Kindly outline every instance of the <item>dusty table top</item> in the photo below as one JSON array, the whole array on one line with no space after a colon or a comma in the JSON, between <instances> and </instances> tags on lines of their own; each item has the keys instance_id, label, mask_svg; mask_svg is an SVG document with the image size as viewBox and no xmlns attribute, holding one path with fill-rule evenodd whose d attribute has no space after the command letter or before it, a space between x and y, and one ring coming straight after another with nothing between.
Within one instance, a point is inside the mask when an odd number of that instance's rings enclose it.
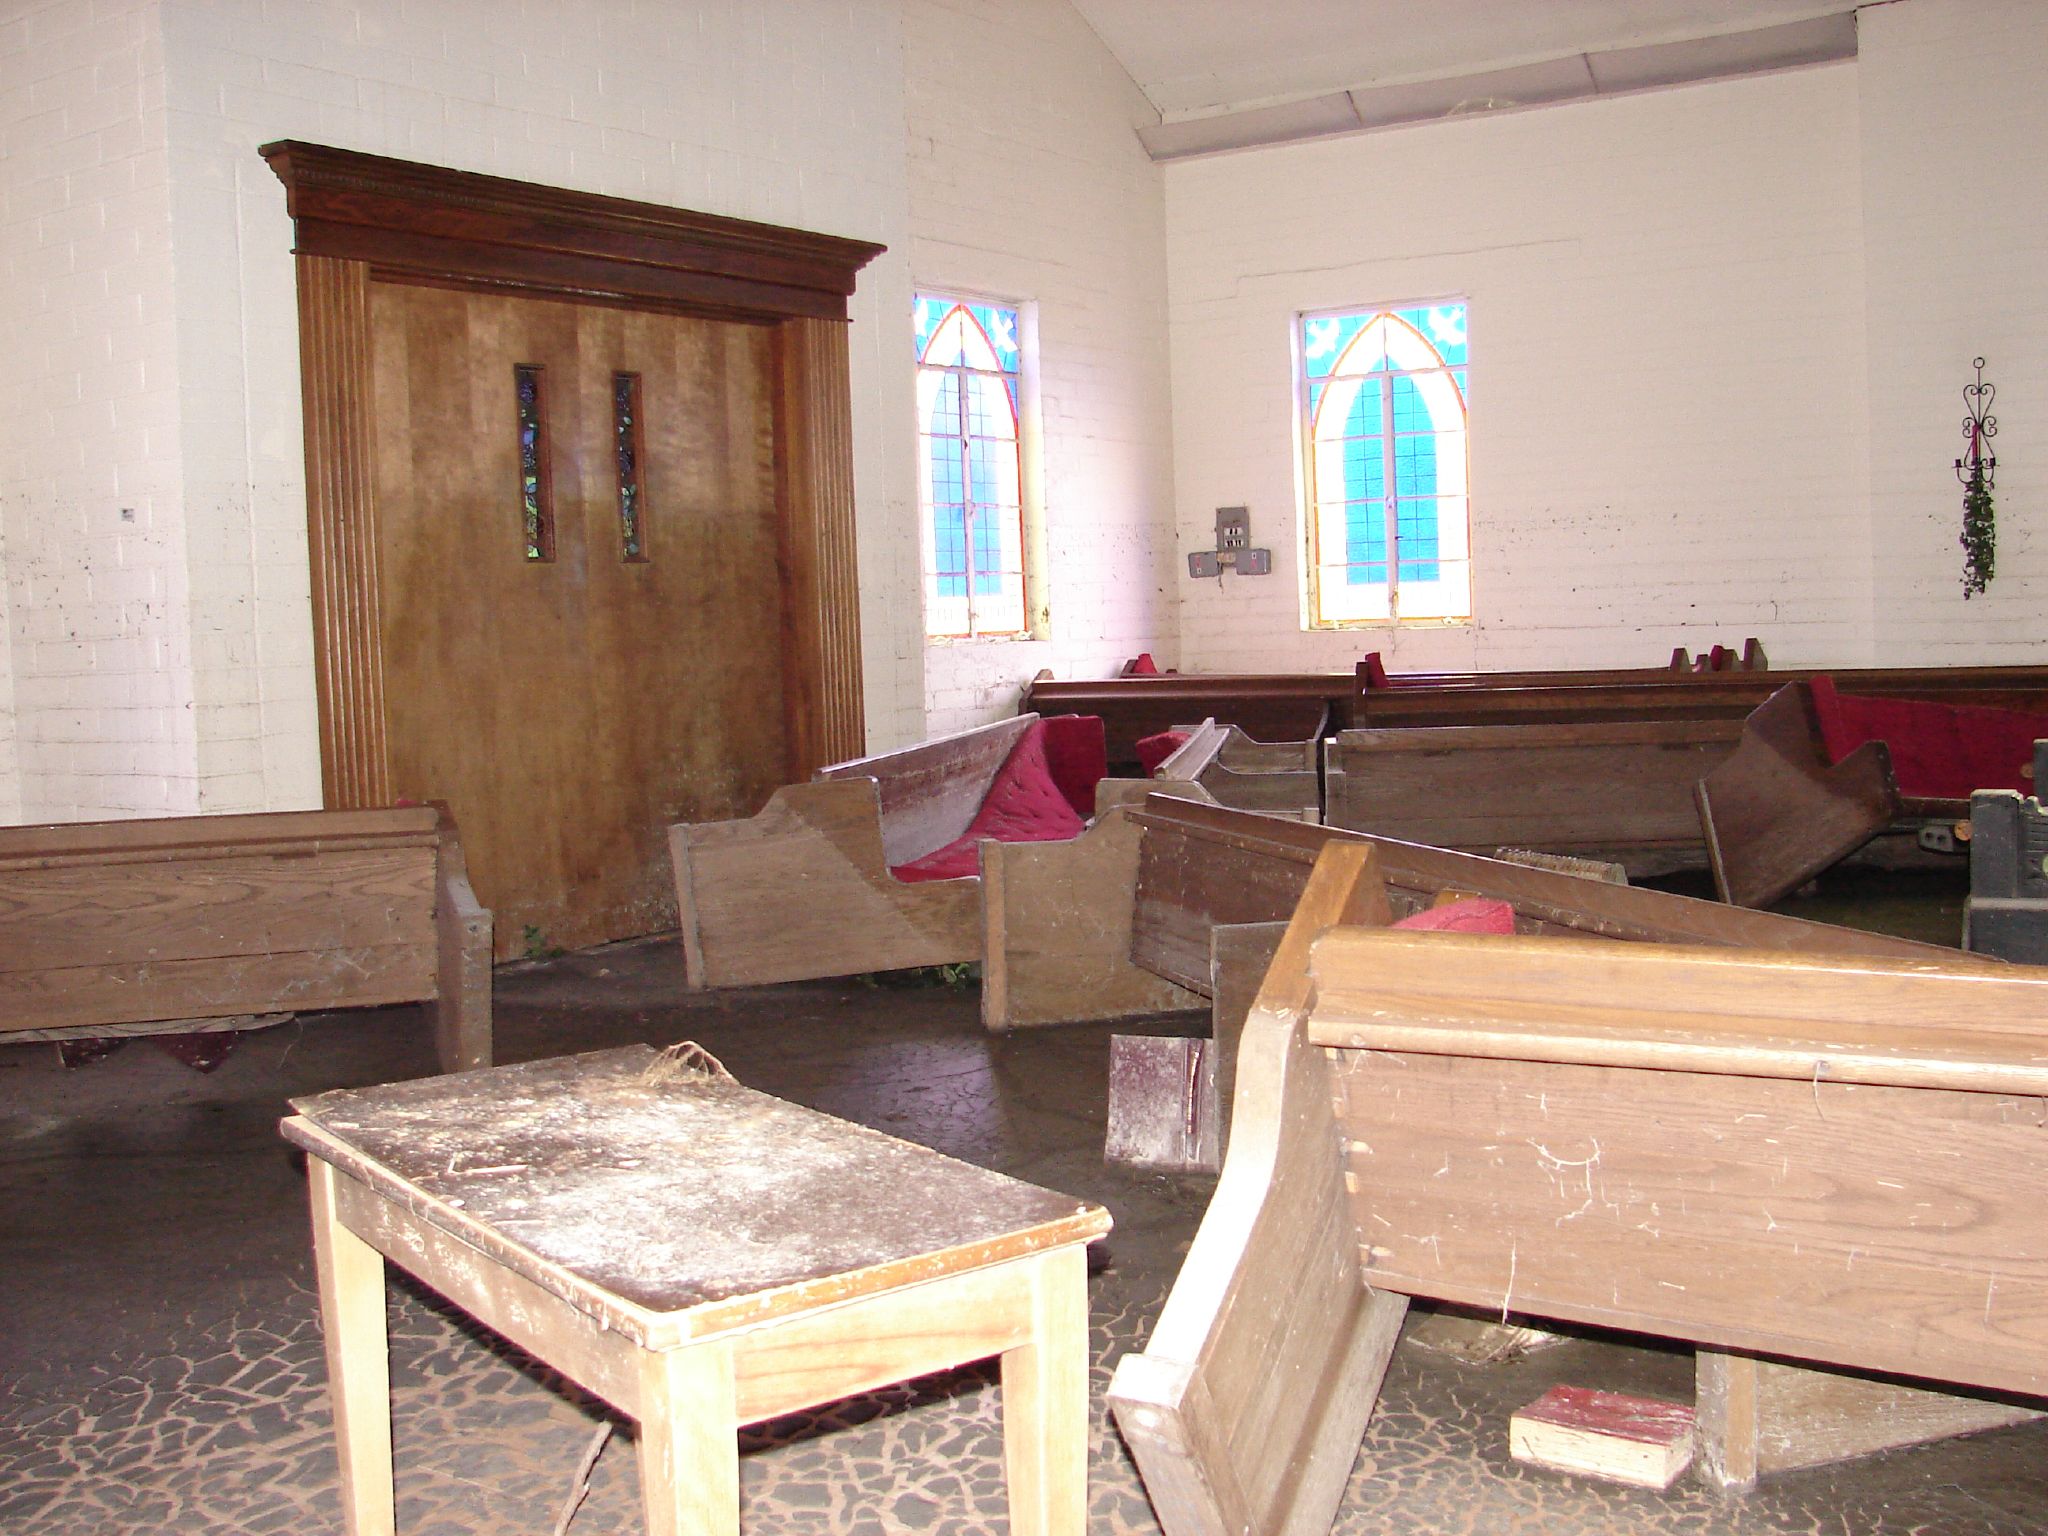
<instances>
[{"instance_id":1,"label":"dusty table top","mask_svg":"<svg viewBox=\"0 0 2048 1536\"><path fill-rule=\"evenodd\" d=\"M286 1137L393 1201L587 1309L590 1287L651 1313L678 1312L795 1288L788 1305L753 1309L760 1317L981 1266L1038 1249L1086 1240L1109 1229L1109 1214L1097 1207L701 1072L662 1070L659 1052L637 1046L302 1098L282 1128Z\"/></svg>"}]
</instances>

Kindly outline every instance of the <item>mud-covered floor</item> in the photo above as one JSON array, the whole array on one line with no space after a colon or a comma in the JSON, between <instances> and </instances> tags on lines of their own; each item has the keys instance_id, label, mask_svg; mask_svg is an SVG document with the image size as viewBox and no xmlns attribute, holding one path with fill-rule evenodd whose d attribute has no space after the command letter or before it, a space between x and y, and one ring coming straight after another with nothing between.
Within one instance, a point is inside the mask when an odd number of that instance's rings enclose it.
<instances>
[{"instance_id":1,"label":"mud-covered floor","mask_svg":"<svg viewBox=\"0 0 2048 1536\"><path fill-rule=\"evenodd\" d=\"M310 1017L249 1038L214 1076L199 1076L141 1042L84 1071L63 1072L53 1046L0 1048L0 1531L12 1536L137 1532L325 1532L341 1528L300 1165L274 1131L287 1096L430 1071L426 1023L414 1009ZM676 944L655 940L502 971L496 988L500 1059L517 1060L633 1042L700 1041L747 1083L1107 1205L1118 1222L1091 1282L1096 1357L1091 1531L1156 1531L1136 1474L1101 1407L1109 1366L1145 1336L1213 1183L1104 1168L1106 1028L1086 1026L990 1038L978 1027L973 989L811 984L701 996L683 993ZM1477 1368L1403 1343L1358 1461L1338 1530L1433 1533L1937 1533L2048 1532L2048 1421L1770 1481L1748 1498L1729 1501L1690 1479L1657 1496L1517 1467L1507 1456L1507 1415L1557 1380L1688 1397L1692 1367L1686 1354L1578 1340L1510 1364ZM420 1535L552 1531L602 1407L493 1342L417 1287L391 1285L395 1438L401 1530ZM751 1433L745 1442L742 1519L748 1532L997 1532L1006 1529L993 1373L972 1369ZM603 1451L573 1533L638 1531L635 1446L621 1434Z\"/></svg>"}]
</instances>

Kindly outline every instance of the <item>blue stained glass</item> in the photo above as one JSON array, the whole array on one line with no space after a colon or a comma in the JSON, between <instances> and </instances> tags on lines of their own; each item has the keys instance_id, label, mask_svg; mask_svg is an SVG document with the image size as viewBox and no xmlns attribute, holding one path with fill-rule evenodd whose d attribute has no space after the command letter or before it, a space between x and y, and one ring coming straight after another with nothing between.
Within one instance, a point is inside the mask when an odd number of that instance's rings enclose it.
<instances>
[{"instance_id":1,"label":"blue stained glass","mask_svg":"<svg viewBox=\"0 0 2048 1536\"><path fill-rule=\"evenodd\" d=\"M1386 495L1383 440L1378 438L1348 440L1344 446L1344 482L1341 493L1348 499L1382 498Z\"/></svg>"},{"instance_id":2,"label":"blue stained glass","mask_svg":"<svg viewBox=\"0 0 2048 1536\"><path fill-rule=\"evenodd\" d=\"M1395 439L1394 447L1394 470L1397 493L1407 496L1436 494L1437 486L1437 456L1436 439L1431 435Z\"/></svg>"},{"instance_id":3,"label":"blue stained glass","mask_svg":"<svg viewBox=\"0 0 2048 1536\"><path fill-rule=\"evenodd\" d=\"M939 595L945 597L962 597L966 595L967 545L965 509L957 504L934 503L934 512L936 585Z\"/></svg>"},{"instance_id":4,"label":"blue stained glass","mask_svg":"<svg viewBox=\"0 0 2048 1536\"><path fill-rule=\"evenodd\" d=\"M1010 598L992 609L1009 628L1021 603L1021 575L1013 552L1005 565L1005 551L1021 544L1021 510L1016 501L1020 476L1018 433L1020 351L1016 308L928 294L915 295L914 330L929 414L923 425L932 501L935 594L941 598L970 598L965 634L983 632L975 598Z\"/></svg>"},{"instance_id":5,"label":"blue stained glass","mask_svg":"<svg viewBox=\"0 0 2048 1536\"><path fill-rule=\"evenodd\" d=\"M978 504L987 504L998 500L991 460L989 440L976 437L968 440L969 491L968 499Z\"/></svg>"},{"instance_id":6,"label":"blue stained glass","mask_svg":"<svg viewBox=\"0 0 2048 1536\"><path fill-rule=\"evenodd\" d=\"M1426 432L1432 430L1435 425L1423 396L1413 380L1405 376L1398 376L1393 379L1392 413L1395 433Z\"/></svg>"},{"instance_id":7,"label":"blue stained glass","mask_svg":"<svg viewBox=\"0 0 2048 1536\"><path fill-rule=\"evenodd\" d=\"M1346 417L1343 431L1346 436L1376 436L1382 431L1382 382L1377 378L1361 381L1358 386L1356 399Z\"/></svg>"},{"instance_id":8,"label":"blue stained glass","mask_svg":"<svg viewBox=\"0 0 2048 1536\"><path fill-rule=\"evenodd\" d=\"M1439 578L1439 521L1437 504L1434 499L1404 499L1398 502L1397 521L1400 555L1398 577L1405 581L1431 581Z\"/></svg>"},{"instance_id":9,"label":"blue stained glass","mask_svg":"<svg viewBox=\"0 0 2048 1536\"><path fill-rule=\"evenodd\" d=\"M1458 365L1467 362L1467 309L1463 302L1404 313L1416 317L1411 320L1430 342L1445 364Z\"/></svg>"},{"instance_id":10,"label":"blue stained glass","mask_svg":"<svg viewBox=\"0 0 2048 1536\"><path fill-rule=\"evenodd\" d=\"M1385 565L1388 558L1384 500L1349 501L1344 506L1346 578L1347 585L1359 585L1385 581Z\"/></svg>"}]
</instances>

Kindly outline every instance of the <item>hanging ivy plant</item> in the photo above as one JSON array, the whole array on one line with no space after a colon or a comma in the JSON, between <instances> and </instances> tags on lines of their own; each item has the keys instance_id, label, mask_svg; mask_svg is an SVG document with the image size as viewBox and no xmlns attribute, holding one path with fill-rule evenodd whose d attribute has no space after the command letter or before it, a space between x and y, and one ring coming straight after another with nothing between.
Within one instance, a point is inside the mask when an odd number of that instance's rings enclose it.
<instances>
[{"instance_id":1,"label":"hanging ivy plant","mask_svg":"<svg viewBox=\"0 0 2048 1536\"><path fill-rule=\"evenodd\" d=\"M1965 554L1962 582L1965 599L1986 589L1995 569L1995 522L1993 500L1982 462L1978 460L1971 464L1963 498L1961 544Z\"/></svg>"}]
</instances>

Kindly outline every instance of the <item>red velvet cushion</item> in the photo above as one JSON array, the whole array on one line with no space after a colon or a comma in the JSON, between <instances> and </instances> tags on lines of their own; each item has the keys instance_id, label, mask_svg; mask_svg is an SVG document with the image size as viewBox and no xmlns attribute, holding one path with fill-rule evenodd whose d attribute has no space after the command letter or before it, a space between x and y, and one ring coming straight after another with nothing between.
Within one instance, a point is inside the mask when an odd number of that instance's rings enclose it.
<instances>
[{"instance_id":1,"label":"red velvet cushion","mask_svg":"<svg viewBox=\"0 0 2048 1536\"><path fill-rule=\"evenodd\" d=\"M1084 819L1093 815L1096 785L1107 773L1105 730L1100 716L1070 715L1043 719L1045 752L1050 775L1071 808Z\"/></svg>"},{"instance_id":2,"label":"red velvet cushion","mask_svg":"<svg viewBox=\"0 0 2048 1536\"><path fill-rule=\"evenodd\" d=\"M1153 676L1159 674L1159 670L1150 652L1144 652L1125 663L1120 675L1127 676Z\"/></svg>"},{"instance_id":3,"label":"red velvet cushion","mask_svg":"<svg viewBox=\"0 0 2048 1536\"><path fill-rule=\"evenodd\" d=\"M1143 775L1149 777L1189 739L1187 733L1169 730L1138 739L1133 747Z\"/></svg>"},{"instance_id":4,"label":"red velvet cushion","mask_svg":"<svg viewBox=\"0 0 2048 1536\"><path fill-rule=\"evenodd\" d=\"M1810 684L1829 759L1838 762L1869 739L1886 743L1900 791L1909 796L1962 798L1981 788L2008 788L2031 794L2035 789L2022 774L2032 759L2032 741L2048 737L2048 715L1976 706L1841 694L1826 676L1818 676Z\"/></svg>"},{"instance_id":5,"label":"red velvet cushion","mask_svg":"<svg viewBox=\"0 0 2048 1536\"><path fill-rule=\"evenodd\" d=\"M959 838L923 857L892 869L895 878L908 882L954 878L979 872L977 841L985 838L1006 842L1065 840L1080 834L1085 824L1053 780L1046 757L1047 721L1040 720L1025 732L995 777L973 821Z\"/></svg>"},{"instance_id":6,"label":"red velvet cushion","mask_svg":"<svg viewBox=\"0 0 2048 1536\"><path fill-rule=\"evenodd\" d=\"M1392 681L1379 652L1373 651L1365 654L1363 660L1365 681L1367 689L1392 687Z\"/></svg>"},{"instance_id":7,"label":"red velvet cushion","mask_svg":"<svg viewBox=\"0 0 2048 1536\"><path fill-rule=\"evenodd\" d=\"M1460 899L1439 907L1427 908L1395 922L1391 927L1402 930L1497 934L1513 934L1513 906L1502 900L1475 897Z\"/></svg>"}]
</instances>

